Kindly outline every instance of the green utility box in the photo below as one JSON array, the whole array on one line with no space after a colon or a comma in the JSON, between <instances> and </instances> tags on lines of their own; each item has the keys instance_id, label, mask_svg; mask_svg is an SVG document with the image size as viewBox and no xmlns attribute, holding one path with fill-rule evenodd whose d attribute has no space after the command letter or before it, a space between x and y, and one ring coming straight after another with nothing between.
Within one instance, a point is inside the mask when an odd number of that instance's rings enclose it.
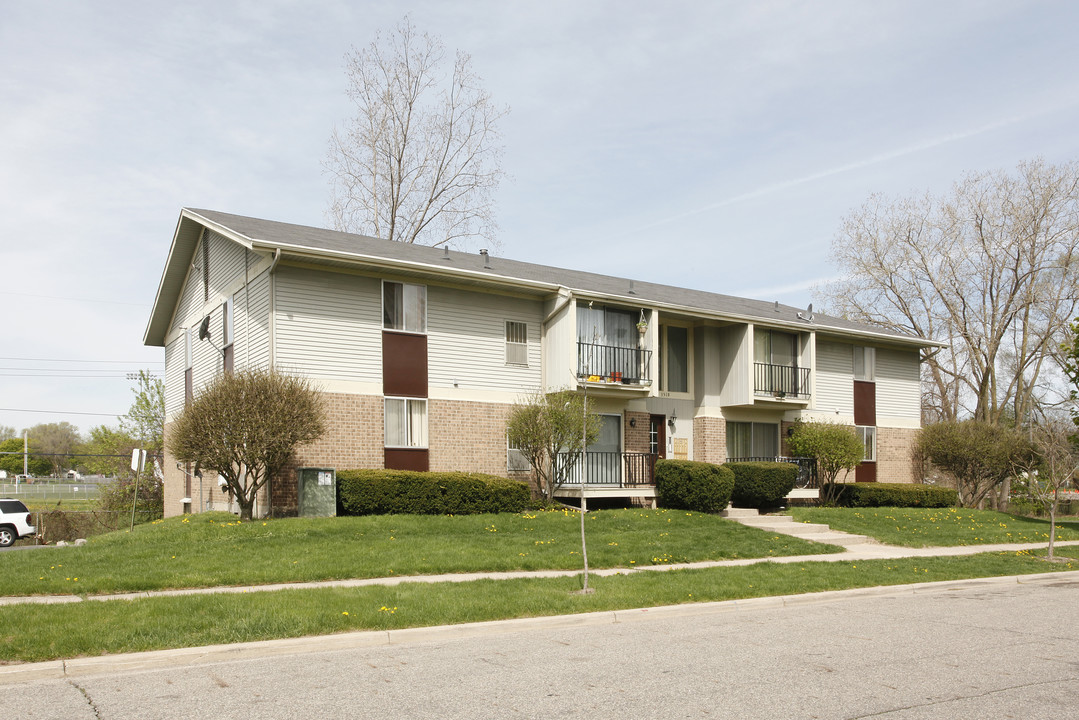
<instances>
[{"instance_id":1,"label":"green utility box","mask_svg":"<svg viewBox=\"0 0 1079 720\"><path fill-rule=\"evenodd\" d=\"M336 474L334 469L320 468L299 468L298 473L298 494L299 516L304 517L329 517L336 516Z\"/></svg>"}]
</instances>

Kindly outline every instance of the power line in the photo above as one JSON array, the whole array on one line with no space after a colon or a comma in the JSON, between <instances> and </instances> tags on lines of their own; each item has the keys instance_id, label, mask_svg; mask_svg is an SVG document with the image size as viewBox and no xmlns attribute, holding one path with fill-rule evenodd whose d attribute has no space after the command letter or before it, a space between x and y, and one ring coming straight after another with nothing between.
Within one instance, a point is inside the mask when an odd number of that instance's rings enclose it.
<instances>
[{"instance_id":1,"label":"power line","mask_svg":"<svg viewBox=\"0 0 1079 720\"><path fill-rule=\"evenodd\" d=\"M6 373L0 372L0 377L50 378L98 379L126 379L126 373L119 372L109 375L78 375L54 373L50 374L10 373ZM160 378L161 374L151 374L150 378Z\"/></svg>"},{"instance_id":2,"label":"power line","mask_svg":"<svg viewBox=\"0 0 1079 720\"><path fill-rule=\"evenodd\" d=\"M42 413L50 414L73 415L109 416L121 416L125 413L100 413L90 412L68 411L60 411L40 410L26 409L0 408L0 411L9 412L19 412Z\"/></svg>"},{"instance_id":3,"label":"power line","mask_svg":"<svg viewBox=\"0 0 1079 720\"><path fill-rule=\"evenodd\" d=\"M67 358L61 359L39 358L9 357L0 357L0 360L9 361L40 362L91 363L127 364L140 365L162 365L165 361L150 361L138 360L134 361L116 360L80 360Z\"/></svg>"}]
</instances>

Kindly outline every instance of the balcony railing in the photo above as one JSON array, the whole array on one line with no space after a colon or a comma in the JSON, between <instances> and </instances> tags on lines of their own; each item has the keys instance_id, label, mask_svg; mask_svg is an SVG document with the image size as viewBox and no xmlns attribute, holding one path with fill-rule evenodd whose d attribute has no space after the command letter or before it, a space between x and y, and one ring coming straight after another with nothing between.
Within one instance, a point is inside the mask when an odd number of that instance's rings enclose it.
<instances>
[{"instance_id":1,"label":"balcony railing","mask_svg":"<svg viewBox=\"0 0 1079 720\"><path fill-rule=\"evenodd\" d=\"M754 461L777 462L784 462L797 465L798 471L795 487L801 489L819 489L816 460L812 458L800 457L768 456L766 457L751 457L727 458L731 462L749 462Z\"/></svg>"},{"instance_id":2,"label":"balcony railing","mask_svg":"<svg viewBox=\"0 0 1079 720\"><path fill-rule=\"evenodd\" d=\"M651 381L650 368L652 351L636 348L602 345L577 341L577 372L579 377L597 377L625 384L647 384Z\"/></svg>"},{"instance_id":3,"label":"balcony railing","mask_svg":"<svg viewBox=\"0 0 1079 720\"><path fill-rule=\"evenodd\" d=\"M557 479L565 485L580 486L583 482L584 486L628 487L651 486L655 484L655 469L656 455L647 453L601 452L585 452L583 466L580 453L560 453L556 456L554 469Z\"/></svg>"},{"instance_id":4,"label":"balcony railing","mask_svg":"<svg viewBox=\"0 0 1079 720\"><path fill-rule=\"evenodd\" d=\"M810 394L810 369L797 367L764 363L754 363L754 386L756 394L780 397L808 398Z\"/></svg>"}]
</instances>

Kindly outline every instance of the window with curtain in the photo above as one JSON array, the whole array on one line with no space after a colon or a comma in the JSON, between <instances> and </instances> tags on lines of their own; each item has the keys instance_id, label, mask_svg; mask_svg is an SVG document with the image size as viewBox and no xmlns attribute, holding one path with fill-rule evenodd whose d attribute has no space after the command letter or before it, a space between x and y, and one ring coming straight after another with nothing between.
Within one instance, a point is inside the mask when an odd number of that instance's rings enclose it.
<instances>
[{"instance_id":1,"label":"window with curtain","mask_svg":"<svg viewBox=\"0 0 1079 720\"><path fill-rule=\"evenodd\" d=\"M854 379L858 380L871 381L875 380L875 349L868 347L854 346L853 367Z\"/></svg>"},{"instance_id":2,"label":"window with curtain","mask_svg":"<svg viewBox=\"0 0 1079 720\"><path fill-rule=\"evenodd\" d=\"M427 400L410 398L385 398L385 447L426 448L428 444L427 421Z\"/></svg>"},{"instance_id":3,"label":"window with curtain","mask_svg":"<svg viewBox=\"0 0 1079 720\"><path fill-rule=\"evenodd\" d=\"M383 285L383 313L384 329L420 333L426 333L426 286L391 282L385 281Z\"/></svg>"},{"instance_id":4,"label":"window with curtain","mask_svg":"<svg viewBox=\"0 0 1079 720\"><path fill-rule=\"evenodd\" d=\"M863 461L876 461L876 427L870 426L856 426L856 430L865 448Z\"/></svg>"},{"instance_id":5,"label":"window with curtain","mask_svg":"<svg viewBox=\"0 0 1079 720\"><path fill-rule=\"evenodd\" d=\"M729 459L751 458L771 458L779 456L779 423L726 422L727 455Z\"/></svg>"},{"instance_id":6,"label":"window with curtain","mask_svg":"<svg viewBox=\"0 0 1079 720\"><path fill-rule=\"evenodd\" d=\"M689 374L688 363L689 354L688 347L688 330L682 327L670 326L665 326L664 331L665 339L664 352L661 358L664 364L663 375L664 383L661 389L673 392L688 392L688 378Z\"/></svg>"}]
</instances>

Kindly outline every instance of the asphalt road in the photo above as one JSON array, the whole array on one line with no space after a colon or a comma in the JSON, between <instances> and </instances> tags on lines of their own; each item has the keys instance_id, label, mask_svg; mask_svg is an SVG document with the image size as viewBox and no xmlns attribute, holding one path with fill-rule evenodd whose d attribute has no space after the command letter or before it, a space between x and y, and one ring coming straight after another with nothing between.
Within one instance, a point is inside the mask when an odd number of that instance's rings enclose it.
<instances>
[{"instance_id":1,"label":"asphalt road","mask_svg":"<svg viewBox=\"0 0 1079 720\"><path fill-rule=\"evenodd\" d=\"M617 614L620 622L611 622L611 615L399 633L388 646L384 632L338 637L328 641L283 645L265 644L241 650L254 656L223 661L206 657L155 655L155 662L135 662L125 670L68 667L69 677L0 684L0 716L15 718L349 718L870 718L887 720L1012 718L1058 720L1079 717L1079 572L1018 583L999 580L934 585L885 594L835 593L826 596L692 606Z\"/></svg>"}]
</instances>

